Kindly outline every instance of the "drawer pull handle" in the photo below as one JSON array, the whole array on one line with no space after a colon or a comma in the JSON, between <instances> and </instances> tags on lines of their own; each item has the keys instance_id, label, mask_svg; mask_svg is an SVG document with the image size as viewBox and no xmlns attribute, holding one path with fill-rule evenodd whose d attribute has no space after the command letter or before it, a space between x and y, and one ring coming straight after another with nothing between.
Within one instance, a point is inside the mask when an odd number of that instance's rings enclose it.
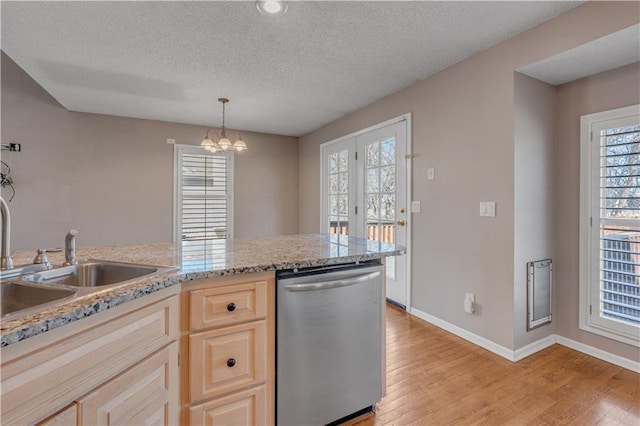
<instances>
[{"instance_id":1,"label":"drawer pull handle","mask_svg":"<svg viewBox=\"0 0 640 426\"><path fill-rule=\"evenodd\" d=\"M232 302L227 305L227 309L229 312L233 312L236 308L236 304Z\"/></svg>"},{"instance_id":2,"label":"drawer pull handle","mask_svg":"<svg viewBox=\"0 0 640 426\"><path fill-rule=\"evenodd\" d=\"M228 359L226 364L227 364L228 367L234 367L236 364L236 360L233 358L229 358L231 359Z\"/></svg>"}]
</instances>

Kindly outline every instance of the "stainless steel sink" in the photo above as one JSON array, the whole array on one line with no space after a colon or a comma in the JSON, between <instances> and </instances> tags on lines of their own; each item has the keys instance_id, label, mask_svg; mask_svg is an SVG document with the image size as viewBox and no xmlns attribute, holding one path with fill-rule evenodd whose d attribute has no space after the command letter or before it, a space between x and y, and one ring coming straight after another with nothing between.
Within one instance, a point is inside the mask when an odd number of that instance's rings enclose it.
<instances>
[{"instance_id":1,"label":"stainless steel sink","mask_svg":"<svg viewBox=\"0 0 640 426\"><path fill-rule=\"evenodd\" d=\"M126 281L152 274L158 271L158 267L131 264L114 262L94 261L87 261L71 266L63 267L23 276L20 278L23 280L41 283L56 284L78 287L99 287L120 284Z\"/></svg>"},{"instance_id":2,"label":"stainless steel sink","mask_svg":"<svg viewBox=\"0 0 640 426\"><path fill-rule=\"evenodd\" d=\"M0 270L0 281L2 282L14 279L24 275L30 274L37 273L46 269L44 264L32 264L28 265L23 265L6 270Z\"/></svg>"},{"instance_id":3,"label":"stainless steel sink","mask_svg":"<svg viewBox=\"0 0 640 426\"><path fill-rule=\"evenodd\" d=\"M0 285L0 290L1 294L0 301L0 316L4 316L8 314L47 304L56 301L75 295L77 290L62 287L58 288L53 287L37 286L27 284L11 282L5 282Z\"/></svg>"}]
</instances>

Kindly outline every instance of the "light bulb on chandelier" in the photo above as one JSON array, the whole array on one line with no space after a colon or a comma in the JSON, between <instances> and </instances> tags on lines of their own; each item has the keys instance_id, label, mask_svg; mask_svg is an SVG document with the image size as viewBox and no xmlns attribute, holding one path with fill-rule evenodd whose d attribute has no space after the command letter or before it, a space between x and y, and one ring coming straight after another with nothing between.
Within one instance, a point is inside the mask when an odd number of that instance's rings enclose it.
<instances>
[{"instance_id":1,"label":"light bulb on chandelier","mask_svg":"<svg viewBox=\"0 0 640 426\"><path fill-rule=\"evenodd\" d=\"M218 101L222 103L223 109L222 107L223 115L222 126L220 136L216 135L218 140L216 141L210 137L210 132L218 133L212 129L208 130L203 140L200 145L206 150L212 152L217 152L226 151L230 149L240 152L248 148L241 135L238 131L238 138L233 144L227 137L227 130L225 126L225 106L230 100L226 98L219 98Z\"/></svg>"}]
</instances>

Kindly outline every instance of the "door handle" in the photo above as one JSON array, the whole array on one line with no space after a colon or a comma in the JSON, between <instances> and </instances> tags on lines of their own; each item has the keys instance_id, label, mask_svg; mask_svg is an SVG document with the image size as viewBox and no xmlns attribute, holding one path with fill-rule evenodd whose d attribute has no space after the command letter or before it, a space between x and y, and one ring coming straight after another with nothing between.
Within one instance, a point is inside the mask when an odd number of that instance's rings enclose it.
<instances>
[{"instance_id":1,"label":"door handle","mask_svg":"<svg viewBox=\"0 0 640 426\"><path fill-rule=\"evenodd\" d=\"M377 271L353 278L351 278L342 280L328 281L318 283L302 284L294 284L285 286L284 289L290 292L313 291L337 288L353 285L377 278L381 273Z\"/></svg>"},{"instance_id":2,"label":"door handle","mask_svg":"<svg viewBox=\"0 0 640 426\"><path fill-rule=\"evenodd\" d=\"M405 226L405 221L403 220L398 220L397 223L397 225L401 226Z\"/></svg>"}]
</instances>

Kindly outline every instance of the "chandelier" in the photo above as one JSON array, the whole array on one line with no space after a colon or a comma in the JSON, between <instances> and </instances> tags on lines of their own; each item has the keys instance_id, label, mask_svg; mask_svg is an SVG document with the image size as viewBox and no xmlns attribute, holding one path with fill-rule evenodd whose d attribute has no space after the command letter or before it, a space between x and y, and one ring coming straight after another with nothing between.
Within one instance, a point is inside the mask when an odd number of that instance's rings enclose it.
<instances>
[{"instance_id":1,"label":"chandelier","mask_svg":"<svg viewBox=\"0 0 640 426\"><path fill-rule=\"evenodd\" d=\"M212 152L218 152L230 150L235 150L239 152L247 149L248 148L246 144L242 139L240 132L238 132L238 139L232 144L230 140L227 137L227 130L225 126L225 106L230 100L226 98L219 98L218 101L222 103L222 125L221 132L218 136L217 131L212 129L208 130L203 140L200 145L206 150ZM209 133L214 131L216 140L210 138Z\"/></svg>"}]
</instances>

